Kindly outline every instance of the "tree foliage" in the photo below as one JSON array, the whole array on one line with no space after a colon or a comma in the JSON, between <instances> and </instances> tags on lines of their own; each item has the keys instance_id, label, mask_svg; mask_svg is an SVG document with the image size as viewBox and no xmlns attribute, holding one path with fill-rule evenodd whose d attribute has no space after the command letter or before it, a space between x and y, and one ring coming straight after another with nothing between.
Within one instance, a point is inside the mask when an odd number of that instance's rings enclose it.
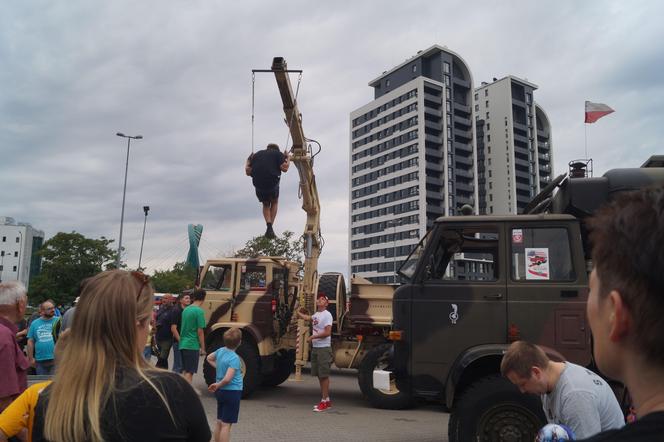
<instances>
[{"instance_id":1,"label":"tree foliage","mask_svg":"<svg viewBox=\"0 0 664 442\"><path fill-rule=\"evenodd\" d=\"M102 236L100 239L90 239L77 232L65 233L59 232L43 244L42 248L37 253L42 259L42 270L31 282L30 289L30 300L32 304L51 298L57 303L67 304L72 302L76 297L80 282L85 279L113 266L117 251L111 249L110 244L115 242Z\"/></svg>"},{"instance_id":2,"label":"tree foliage","mask_svg":"<svg viewBox=\"0 0 664 442\"><path fill-rule=\"evenodd\" d=\"M173 269L164 271L156 271L151 278L152 284L156 292L163 293L173 293L178 294L185 290L193 287L194 285L197 274L197 270L183 262L179 262L174 265Z\"/></svg>"},{"instance_id":3,"label":"tree foliage","mask_svg":"<svg viewBox=\"0 0 664 442\"><path fill-rule=\"evenodd\" d=\"M282 256L289 260L298 262L301 266L303 262L303 241L302 237L294 238L294 232L286 230L281 235L273 239L269 239L264 236L255 237L247 241L244 247L235 252L235 257L250 258L261 256Z\"/></svg>"}]
</instances>

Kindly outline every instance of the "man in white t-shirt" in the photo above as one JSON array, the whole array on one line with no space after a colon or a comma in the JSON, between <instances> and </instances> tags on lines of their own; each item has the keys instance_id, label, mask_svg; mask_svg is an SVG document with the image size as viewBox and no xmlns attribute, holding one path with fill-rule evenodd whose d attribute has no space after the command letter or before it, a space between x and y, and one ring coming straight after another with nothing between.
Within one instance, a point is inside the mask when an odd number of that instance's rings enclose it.
<instances>
[{"instance_id":1,"label":"man in white t-shirt","mask_svg":"<svg viewBox=\"0 0 664 442\"><path fill-rule=\"evenodd\" d=\"M331 408L331 402L329 396L329 382L330 370L333 358L331 346L331 332L333 320L331 313L326 310L329 302L327 297L323 295L319 295L316 302L317 308L317 312L310 316L306 314L302 311L298 311L298 316L303 319L312 321L312 334L308 339L312 344L313 347L311 355L311 374L318 377L321 391L321 401L314 407L313 411L318 412Z\"/></svg>"}]
</instances>

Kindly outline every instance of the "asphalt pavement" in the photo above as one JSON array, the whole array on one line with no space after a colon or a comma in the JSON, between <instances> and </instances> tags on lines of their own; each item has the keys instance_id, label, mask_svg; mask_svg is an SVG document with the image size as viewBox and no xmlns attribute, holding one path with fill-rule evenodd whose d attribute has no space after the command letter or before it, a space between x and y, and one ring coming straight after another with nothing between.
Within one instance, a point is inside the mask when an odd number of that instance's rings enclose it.
<instances>
[{"instance_id":1,"label":"asphalt pavement","mask_svg":"<svg viewBox=\"0 0 664 442\"><path fill-rule=\"evenodd\" d=\"M433 442L447 441L448 414L443 412L442 406L438 404L422 403L409 410L385 410L375 409L362 397L354 370L333 370L331 378L331 398L333 405L331 409L318 413L311 411L320 398L318 382L305 368L301 382L289 380L277 387L257 391L249 398L241 401L239 421L232 429L232 441L304 441L365 442L372 441L391 442L412 441ZM198 391L212 429L216 421L216 402L213 395L208 393L201 372L194 377L194 386Z\"/></svg>"}]
</instances>

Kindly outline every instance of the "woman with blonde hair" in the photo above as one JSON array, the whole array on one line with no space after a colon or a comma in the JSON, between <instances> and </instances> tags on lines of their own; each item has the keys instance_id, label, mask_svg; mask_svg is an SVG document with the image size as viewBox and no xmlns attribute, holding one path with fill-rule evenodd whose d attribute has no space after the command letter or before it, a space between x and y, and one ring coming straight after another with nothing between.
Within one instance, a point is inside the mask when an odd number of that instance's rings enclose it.
<instances>
[{"instance_id":1,"label":"woman with blonde hair","mask_svg":"<svg viewBox=\"0 0 664 442\"><path fill-rule=\"evenodd\" d=\"M146 274L114 270L101 273L87 280L82 290L67 345L60 356L53 382L41 395L36 408L33 441L71 442L86 441L153 441L168 440L209 441L211 435L206 416L197 394L187 382L178 375L150 367L142 355L147 336L153 302L153 291Z\"/></svg>"}]
</instances>

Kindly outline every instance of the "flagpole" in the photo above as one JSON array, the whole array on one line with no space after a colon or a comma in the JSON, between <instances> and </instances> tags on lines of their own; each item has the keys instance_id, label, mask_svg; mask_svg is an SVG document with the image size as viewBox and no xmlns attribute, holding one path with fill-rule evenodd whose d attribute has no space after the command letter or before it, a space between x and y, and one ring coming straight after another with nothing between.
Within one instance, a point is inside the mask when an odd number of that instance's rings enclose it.
<instances>
[{"instance_id":1,"label":"flagpole","mask_svg":"<svg viewBox=\"0 0 664 442\"><path fill-rule=\"evenodd\" d=\"M585 154L585 158L586 160L590 158L588 158L587 141L587 131L588 123L584 123L584 136Z\"/></svg>"}]
</instances>

